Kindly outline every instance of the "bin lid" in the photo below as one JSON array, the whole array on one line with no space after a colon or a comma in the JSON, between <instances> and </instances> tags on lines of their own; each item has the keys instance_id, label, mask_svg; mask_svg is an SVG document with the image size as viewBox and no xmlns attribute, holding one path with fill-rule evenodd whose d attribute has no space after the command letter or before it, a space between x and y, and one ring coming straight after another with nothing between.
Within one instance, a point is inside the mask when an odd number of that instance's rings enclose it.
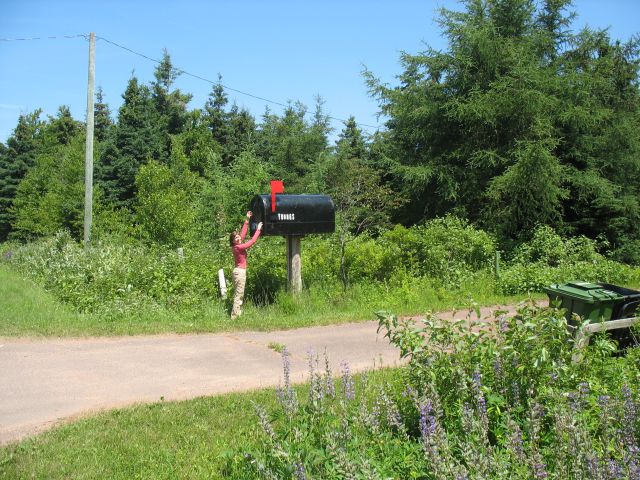
<instances>
[{"instance_id":1,"label":"bin lid","mask_svg":"<svg viewBox=\"0 0 640 480\"><path fill-rule=\"evenodd\" d=\"M586 302L591 303L606 301L614 301L623 299L624 296L614 291L605 289L601 285L594 283L582 281L572 281L565 284L554 284L544 289L548 293L552 293L556 295L565 296L579 299Z\"/></svg>"}]
</instances>

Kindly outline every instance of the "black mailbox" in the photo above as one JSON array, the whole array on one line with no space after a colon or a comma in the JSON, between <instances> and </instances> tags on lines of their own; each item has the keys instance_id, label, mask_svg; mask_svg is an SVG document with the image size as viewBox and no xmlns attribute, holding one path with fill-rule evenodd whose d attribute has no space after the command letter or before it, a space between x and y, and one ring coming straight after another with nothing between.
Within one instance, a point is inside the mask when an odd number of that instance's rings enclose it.
<instances>
[{"instance_id":1,"label":"black mailbox","mask_svg":"<svg viewBox=\"0 0 640 480\"><path fill-rule=\"evenodd\" d=\"M262 235L282 236L330 233L335 232L335 207L330 197L326 195L296 194L275 194L275 213L272 208L272 196L268 194L255 195L251 203L250 208L253 213L250 225L251 236L255 231L258 223L263 221L263 230Z\"/></svg>"}]
</instances>

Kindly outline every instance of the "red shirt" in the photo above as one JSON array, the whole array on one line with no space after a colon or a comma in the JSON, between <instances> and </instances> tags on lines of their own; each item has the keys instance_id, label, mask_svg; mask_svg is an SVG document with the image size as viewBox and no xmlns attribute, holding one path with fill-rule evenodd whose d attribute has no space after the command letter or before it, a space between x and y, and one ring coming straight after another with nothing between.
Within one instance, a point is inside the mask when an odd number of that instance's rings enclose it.
<instances>
[{"instance_id":1,"label":"red shirt","mask_svg":"<svg viewBox=\"0 0 640 480\"><path fill-rule=\"evenodd\" d=\"M237 244L232 247L235 263L235 267L246 269L247 266L246 261L247 253L247 249L251 247L257 240L260 235L261 230L256 230L252 238L247 242L243 244ZM248 228L248 222L249 221L245 220L240 234L241 242L245 238Z\"/></svg>"}]
</instances>

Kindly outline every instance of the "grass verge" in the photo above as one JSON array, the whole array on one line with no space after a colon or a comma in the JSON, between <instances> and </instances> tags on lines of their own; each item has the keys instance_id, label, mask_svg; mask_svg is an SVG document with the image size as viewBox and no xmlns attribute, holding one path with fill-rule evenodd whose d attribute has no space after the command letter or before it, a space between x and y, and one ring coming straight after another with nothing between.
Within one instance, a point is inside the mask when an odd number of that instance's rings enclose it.
<instances>
[{"instance_id":1,"label":"grass verge","mask_svg":"<svg viewBox=\"0 0 640 480\"><path fill-rule=\"evenodd\" d=\"M273 388L243 394L238 393L179 402L162 402L111 411L61 426L30 439L0 448L0 479L69 479L174 479L178 478L201 479L224 478L225 466L234 452L259 449L262 439L258 435L259 425L252 405L257 402L273 412L277 400ZM387 369L370 372L367 381L383 383L397 381L399 377L397 370ZM308 395L308 385L296 386L299 398Z\"/></svg>"},{"instance_id":2,"label":"grass verge","mask_svg":"<svg viewBox=\"0 0 640 480\"><path fill-rule=\"evenodd\" d=\"M224 303L214 300L188 307L170 308L144 303L135 308L118 309L115 305L97 313L79 314L57 301L53 296L0 263L0 297L4 299L0 304L0 336L106 336L173 333L209 333L231 331L265 331L344 323L374 319L374 311L381 309L392 310L402 315L420 314L429 311L441 311L470 308L471 299L481 305L513 304L522 300L524 296L506 296L494 294L493 280L488 276L475 277L457 289L448 289L435 285L428 279L421 278L400 285L374 284L355 285L344 291L338 286L310 289L295 297L282 291L271 305L259 306L247 302L244 313L239 319L231 322Z\"/></svg>"},{"instance_id":3,"label":"grass verge","mask_svg":"<svg viewBox=\"0 0 640 480\"><path fill-rule=\"evenodd\" d=\"M58 335L68 330L69 325L80 325L81 317L69 308L63 305L50 294L34 283L23 278L0 263L0 335L12 336L23 335Z\"/></svg>"}]
</instances>

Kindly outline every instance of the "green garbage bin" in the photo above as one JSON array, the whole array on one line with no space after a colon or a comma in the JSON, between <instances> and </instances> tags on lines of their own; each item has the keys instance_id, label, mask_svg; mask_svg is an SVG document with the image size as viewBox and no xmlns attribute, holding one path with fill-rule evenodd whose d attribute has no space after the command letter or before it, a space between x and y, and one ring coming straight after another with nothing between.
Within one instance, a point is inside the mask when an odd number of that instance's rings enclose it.
<instances>
[{"instance_id":1,"label":"green garbage bin","mask_svg":"<svg viewBox=\"0 0 640 480\"><path fill-rule=\"evenodd\" d=\"M611 320L617 306L626 298L622 294L606 288L602 285L583 281L573 281L565 284L554 284L544 289L549 297L550 303L560 301L560 307L566 309L566 316L567 320L570 324L575 325L574 314L578 315L584 319L588 319L592 322L607 321Z\"/></svg>"}]
</instances>

